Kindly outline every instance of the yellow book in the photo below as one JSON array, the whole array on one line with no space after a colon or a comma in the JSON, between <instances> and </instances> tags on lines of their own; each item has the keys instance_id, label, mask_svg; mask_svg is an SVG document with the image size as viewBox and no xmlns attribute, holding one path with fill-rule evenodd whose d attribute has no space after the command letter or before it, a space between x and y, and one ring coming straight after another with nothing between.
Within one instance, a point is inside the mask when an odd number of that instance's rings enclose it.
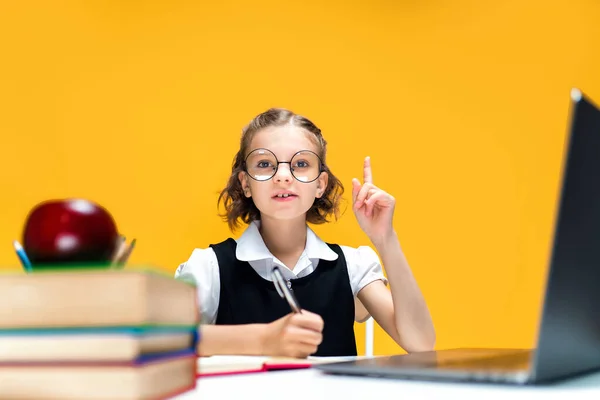
<instances>
[{"instance_id":1,"label":"yellow book","mask_svg":"<svg viewBox=\"0 0 600 400\"><path fill-rule=\"evenodd\" d=\"M88 270L66 271L55 272L39 272L28 274L12 274L0 275L0 329L87 327L142 326L190 326L199 324L199 312L195 286L162 274L144 270Z\"/></svg>"}]
</instances>

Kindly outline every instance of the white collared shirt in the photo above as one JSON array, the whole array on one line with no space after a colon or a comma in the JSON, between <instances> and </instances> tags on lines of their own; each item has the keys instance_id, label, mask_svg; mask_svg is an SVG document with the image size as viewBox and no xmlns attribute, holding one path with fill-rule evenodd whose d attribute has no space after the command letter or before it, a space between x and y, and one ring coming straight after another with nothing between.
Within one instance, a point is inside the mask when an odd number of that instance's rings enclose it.
<instances>
[{"instance_id":1,"label":"white collared shirt","mask_svg":"<svg viewBox=\"0 0 600 400\"><path fill-rule=\"evenodd\" d=\"M304 277L313 272L318 266L320 260L336 260L339 256L307 226L307 233L306 246L297 263L292 269L288 268L269 251L265 244L259 231L260 222L256 221L249 225L237 241L236 258L241 261L247 261L258 274L266 280L272 281L270 274L272 267L276 265L282 267L281 272L286 280ZM202 323L212 324L216 322L220 295L220 276L218 262L215 252L210 248L194 249L188 261L179 265L175 273L175 279L193 280L197 287ZM387 281L383 274L382 267L378 256L371 247L363 246L356 248L345 246L340 246L346 260L350 284L354 298L362 288L376 280Z\"/></svg>"}]
</instances>

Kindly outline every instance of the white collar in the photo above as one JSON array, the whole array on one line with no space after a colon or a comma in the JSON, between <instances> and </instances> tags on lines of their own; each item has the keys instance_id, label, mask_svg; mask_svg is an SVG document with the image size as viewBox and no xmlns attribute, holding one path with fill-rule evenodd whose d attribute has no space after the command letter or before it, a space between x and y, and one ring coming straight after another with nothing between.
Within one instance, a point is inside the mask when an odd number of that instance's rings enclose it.
<instances>
[{"instance_id":1,"label":"white collar","mask_svg":"<svg viewBox=\"0 0 600 400\"><path fill-rule=\"evenodd\" d=\"M241 261L253 261L271 259L275 258L271 252L267 248L259 231L260 221L253 221L248 227L237 241L236 258ZM338 256L325 242L318 237L314 231L307 226L307 238L304 252L309 259L336 260Z\"/></svg>"}]
</instances>

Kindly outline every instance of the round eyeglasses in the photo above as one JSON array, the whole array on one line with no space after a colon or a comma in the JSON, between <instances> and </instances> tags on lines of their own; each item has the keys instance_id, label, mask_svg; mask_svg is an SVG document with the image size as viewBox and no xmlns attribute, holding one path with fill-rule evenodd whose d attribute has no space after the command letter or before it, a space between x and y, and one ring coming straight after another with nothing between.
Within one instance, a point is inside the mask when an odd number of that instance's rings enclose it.
<instances>
[{"instance_id":1,"label":"round eyeglasses","mask_svg":"<svg viewBox=\"0 0 600 400\"><path fill-rule=\"evenodd\" d=\"M295 179L303 183L309 183L315 181L325 169L320 157L314 152L307 150L301 150L294 154L290 161L278 161L274 153L267 149L259 148L249 153L244 162L244 171L253 179L259 181L266 181L272 178L276 174L280 164L289 164L290 172Z\"/></svg>"}]
</instances>

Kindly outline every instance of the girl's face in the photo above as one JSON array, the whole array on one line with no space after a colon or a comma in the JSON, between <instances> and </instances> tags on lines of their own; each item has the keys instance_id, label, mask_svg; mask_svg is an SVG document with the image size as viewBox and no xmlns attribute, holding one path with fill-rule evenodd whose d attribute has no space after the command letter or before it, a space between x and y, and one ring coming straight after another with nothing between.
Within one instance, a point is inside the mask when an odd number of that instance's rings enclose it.
<instances>
[{"instance_id":1,"label":"girl's face","mask_svg":"<svg viewBox=\"0 0 600 400\"><path fill-rule=\"evenodd\" d=\"M300 217L305 218L305 214L312 206L316 198L320 198L323 194L327 185L328 177L326 171L319 174L320 166L314 154L320 154L317 146L310 138L311 133L292 125L288 124L283 126L277 126L266 128L257 132L251 142L247 156L246 170L259 179L265 179L273 173L273 168L278 167L272 178L258 181L252 178L245 172L241 172L238 176L246 197L251 197L255 205L261 213L261 218L268 217L284 220L295 219ZM296 177L292 174L293 170Z\"/></svg>"}]
</instances>

